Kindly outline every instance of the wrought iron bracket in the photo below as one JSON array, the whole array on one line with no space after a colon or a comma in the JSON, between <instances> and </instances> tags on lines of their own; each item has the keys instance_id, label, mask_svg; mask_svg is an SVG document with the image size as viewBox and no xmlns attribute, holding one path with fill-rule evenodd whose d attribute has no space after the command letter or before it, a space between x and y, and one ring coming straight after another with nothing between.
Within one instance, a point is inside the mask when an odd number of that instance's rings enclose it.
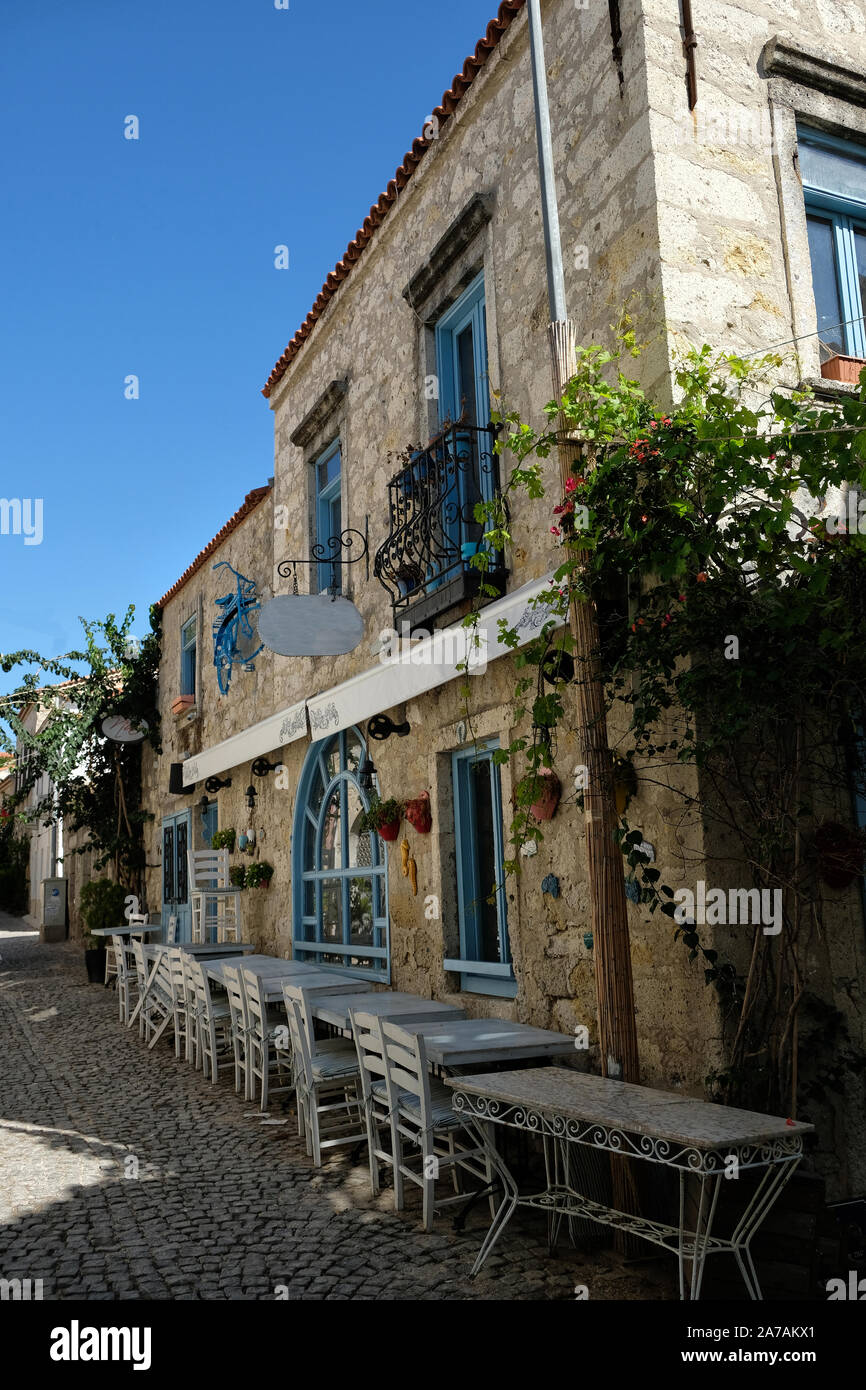
<instances>
[{"instance_id":1,"label":"wrought iron bracket","mask_svg":"<svg viewBox=\"0 0 866 1390\"><path fill-rule=\"evenodd\" d=\"M324 542L313 544L311 557L283 559L277 566L278 576L292 580L293 594L298 592L297 570L299 566L313 566L326 565L345 567L366 559L366 577L369 581L369 516L365 518L364 533L350 527ZM360 543L357 553L350 553ZM347 558L341 558L345 552Z\"/></svg>"}]
</instances>

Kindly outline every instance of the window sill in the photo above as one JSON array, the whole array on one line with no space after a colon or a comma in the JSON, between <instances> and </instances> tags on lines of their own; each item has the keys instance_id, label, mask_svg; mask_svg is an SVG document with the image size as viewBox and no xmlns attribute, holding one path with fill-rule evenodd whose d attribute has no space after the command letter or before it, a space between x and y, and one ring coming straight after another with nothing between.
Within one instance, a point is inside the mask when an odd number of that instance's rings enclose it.
<instances>
[{"instance_id":1,"label":"window sill","mask_svg":"<svg viewBox=\"0 0 866 1390\"><path fill-rule=\"evenodd\" d=\"M842 381L824 377L808 377L801 382L801 389L809 388L816 396L831 400L844 400L858 397L860 389L859 384Z\"/></svg>"},{"instance_id":2,"label":"window sill","mask_svg":"<svg viewBox=\"0 0 866 1390\"><path fill-rule=\"evenodd\" d=\"M198 710L196 704L195 696L187 695L177 697L172 701L171 708L171 712L174 718L179 721L185 719L191 721L198 718Z\"/></svg>"},{"instance_id":3,"label":"window sill","mask_svg":"<svg viewBox=\"0 0 866 1390\"><path fill-rule=\"evenodd\" d=\"M505 998L515 998L518 993L518 985L511 965L487 962L478 962L459 959L446 959L443 963L445 970L460 975L460 991Z\"/></svg>"}]
</instances>

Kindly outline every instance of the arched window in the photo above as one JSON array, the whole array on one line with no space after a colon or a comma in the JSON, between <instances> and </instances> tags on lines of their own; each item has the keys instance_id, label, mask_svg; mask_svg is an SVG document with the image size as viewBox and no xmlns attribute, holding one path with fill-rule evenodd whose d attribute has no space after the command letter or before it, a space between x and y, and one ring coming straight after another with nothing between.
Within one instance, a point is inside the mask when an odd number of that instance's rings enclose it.
<instances>
[{"instance_id":1,"label":"arched window","mask_svg":"<svg viewBox=\"0 0 866 1390\"><path fill-rule=\"evenodd\" d=\"M358 820L369 804L357 778L366 750L358 730L349 729L311 745L302 773L293 826L293 929L295 958L320 964L347 967L374 978L390 979L386 870L383 846L375 833L358 831Z\"/></svg>"}]
</instances>

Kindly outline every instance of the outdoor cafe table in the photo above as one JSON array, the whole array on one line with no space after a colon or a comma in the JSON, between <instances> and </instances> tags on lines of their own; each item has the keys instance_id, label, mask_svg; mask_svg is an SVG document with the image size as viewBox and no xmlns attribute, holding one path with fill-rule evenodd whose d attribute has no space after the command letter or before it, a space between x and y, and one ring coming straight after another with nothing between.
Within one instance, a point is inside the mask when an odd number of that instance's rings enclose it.
<instances>
[{"instance_id":1,"label":"outdoor cafe table","mask_svg":"<svg viewBox=\"0 0 866 1390\"><path fill-rule=\"evenodd\" d=\"M349 1010L354 1009L403 1025L404 1021L426 1019L429 1025L445 1020L463 1019L465 1010L406 992L387 991L367 996L360 1002L353 993L335 993L322 996L317 995L310 1007L314 1018L345 1032L349 1032L351 1025ZM299 982L306 988L308 983L305 979Z\"/></svg>"},{"instance_id":2,"label":"outdoor cafe table","mask_svg":"<svg viewBox=\"0 0 866 1390\"><path fill-rule=\"evenodd\" d=\"M263 992L267 1003L284 1003L283 990L283 982L296 983L317 996L329 994L368 993L373 987L370 981L352 977L332 970L322 970L314 968L308 973L263 977Z\"/></svg>"},{"instance_id":3,"label":"outdoor cafe table","mask_svg":"<svg viewBox=\"0 0 866 1390\"><path fill-rule=\"evenodd\" d=\"M244 959L241 969L251 972L266 980L298 977L322 973L317 966L303 962L264 955L253 954ZM208 962L207 972L211 979L219 983L223 983L222 968L227 962L221 958ZM352 978L348 973L333 971L337 979L342 979L348 988Z\"/></svg>"},{"instance_id":4,"label":"outdoor cafe table","mask_svg":"<svg viewBox=\"0 0 866 1390\"><path fill-rule=\"evenodd\" d=\"M431 1021L415 1018L410 1022L400 1024L406 1032L423 1036L427 1060L431 1065L443 1068L499 1062L510 1062L538 1058L574 1055L575 1037L506 1020L488 1019L458 1019L440 1026L438 1019Z\"/></svg>"},{"instance_id":5,"label":"outdoor cafe table","mask_svg":"<svg viewBox=\"0 0 866 1390\"><path fill-rule=\"evenodd\" d=\"M154 923L131 925L127 922L118 927L93 929L89 935L100 937L123 936L142 936L156 933L161 934L164 929L160 921Z\"/></svg>"},{"instance_id":6,"label":"outdoor cafe table","mask_svg":"<svg viewBox=\"0 0 866 1390\"><path fill-rule=\"evenodd\" d=\"M204 961L218 954L221 958L242 956L255 951L252 943L235 943L176 943L174 947ZM138 1017L149 993L157 972L160 958L165 951L171 948L164 944L149 944L142 947L145 959L153 963L142 991L130 1018L127 1026L131 1027Z\"/></svg>"},{"instance_id":7,"label":"outdoor cafe table","mask_svg":"<svg viewBox=\"0 0 866 1390\"><path fill-rule=\"evenodd\" d=\"M802 1158L803 1138L812 1125L723 1106L558 1067L549 1067L445 1078L454 1091L452 1106L476 1132L483 1145L491 1152L490 1124L502 1124L554 1140L562 1159L544 1191L522 1195L498 1153L495 1166L506 1184L506 1194L480 1250L471 1274L480 1270L518 1205L611 1225L678 1254L680 1298L685 1299L685 1264L691 1262L690 1299L699 1299L706 1256L721 1252L734 1253L751 1299L762 1298L749 1244ZM584 1196L573 1188L569 1155L572 1143L661 1165L679 1174L679 1224L674 1225L622 1212ZM729 1237L711 1234L723 1178L734 1173L738 1179L725 1189L742 1200L742 1212ZM698 1192L694 1231L686 1229L687 1180L692 1176ZM752 1169L760 1176L752 1193L742 1175Z\"/></svg>"}]
</instances>

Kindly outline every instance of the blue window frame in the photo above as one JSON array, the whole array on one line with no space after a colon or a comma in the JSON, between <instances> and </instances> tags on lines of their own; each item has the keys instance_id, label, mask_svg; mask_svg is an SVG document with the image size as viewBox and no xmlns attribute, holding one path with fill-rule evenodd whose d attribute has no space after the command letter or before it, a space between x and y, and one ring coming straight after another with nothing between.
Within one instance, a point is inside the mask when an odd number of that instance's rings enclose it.
<instances>
[{"instance_id":1,"label":"blue window frame","mask_svg":"<svg viewBox=\"0 0 866 1390\"><path fill-rule=\"evenodd\" d=\"M484 277L482 272L436 324L436 350L439 381L440 417L442 425L460 420L477 427L486 427L490 418Z\"/></svg>"},{"instance_id":2,"label":"blue window frame","mask_svg":"<svg viewBox=\"0 0 866 1390\"><path fill-rule=\"evenodd\" d=\"M316 541L326 554L332 553L339 559L338 540L342 531L341 482L341 456L339 440L336 440L315 463L316 477ZM339 565L323 563L318 566L318 584L320 592L330 590L336 593L340 592L342 571ZM333 551L329 551L328 546L333 544Z\"/></svg>"},{"instance_id":3,"label":"blue window frame","mask_svg":"<svg viewBox=\"0 0 866 1390\"><path fill-rule=\"evenodd\" d=\"M197 637L197 620L194 615L181 626L181 695L196 695Z\"/></svg>"},{"instance_id":4,"label":"blue window frame","mask_svg":"<svg viewBox=\"0 0 866 1390\"><path fill-rule=\"evenodd\" d=\"M482 271L437 323L435 332L437 363L439 378L440 425L463 423L475 429L485 429L490 422L485 285ZM459 428L451 445L463 462L457 466L458 507L450 496L442 515L448 548L460 546L467 565L476 551L481 529L475 525L474 509L477 503L492 500L496 487L496 471L481 464L480 453L487 455L491 446L480 442L484 437L467 433L461 437Z\"/></svg>"},{"instance_id":5,"label":"blue window frame","mask_svg":"<svg viewBox=\"0 0 866 1390\"><path fill-rule=\"evenodd\" d=\"M509 943L505 886L501 784L499 767L492 758L499 742L493 739L481 745L453 753L452 760L460 949L460 959L445 960L445 969L460 972L463 990L513 998L517 992Z\"/></svg>"},{"instance_id":6,"label":"blue window frame","mask_svg":"<svg viewBox=\"0 0 866 1390\"><path fill-rule=\"evenodd\" d=\"M798 128L799 161L804 190L812 272L820 342L834 352L866 358L866 326L863 318L866 301L866 148L811 129Z\"/></svg>"},{"instance_id":7,"label":"blue window frame","mask_svg":"<svg viewBox=\"0 0 866 1390\"><path fill-rule=\"evenodd\" d=\"M359 770L365 756L365 744L358 730L353 728L312 744L306 759L299 784L293 827L292 853L294 957L324 966L337 966L363 977L387 982L390 978L387 871L384 847L377 834L357 830L358 817L370 804L359 783Z\"/></svg>"}]
</instances>

